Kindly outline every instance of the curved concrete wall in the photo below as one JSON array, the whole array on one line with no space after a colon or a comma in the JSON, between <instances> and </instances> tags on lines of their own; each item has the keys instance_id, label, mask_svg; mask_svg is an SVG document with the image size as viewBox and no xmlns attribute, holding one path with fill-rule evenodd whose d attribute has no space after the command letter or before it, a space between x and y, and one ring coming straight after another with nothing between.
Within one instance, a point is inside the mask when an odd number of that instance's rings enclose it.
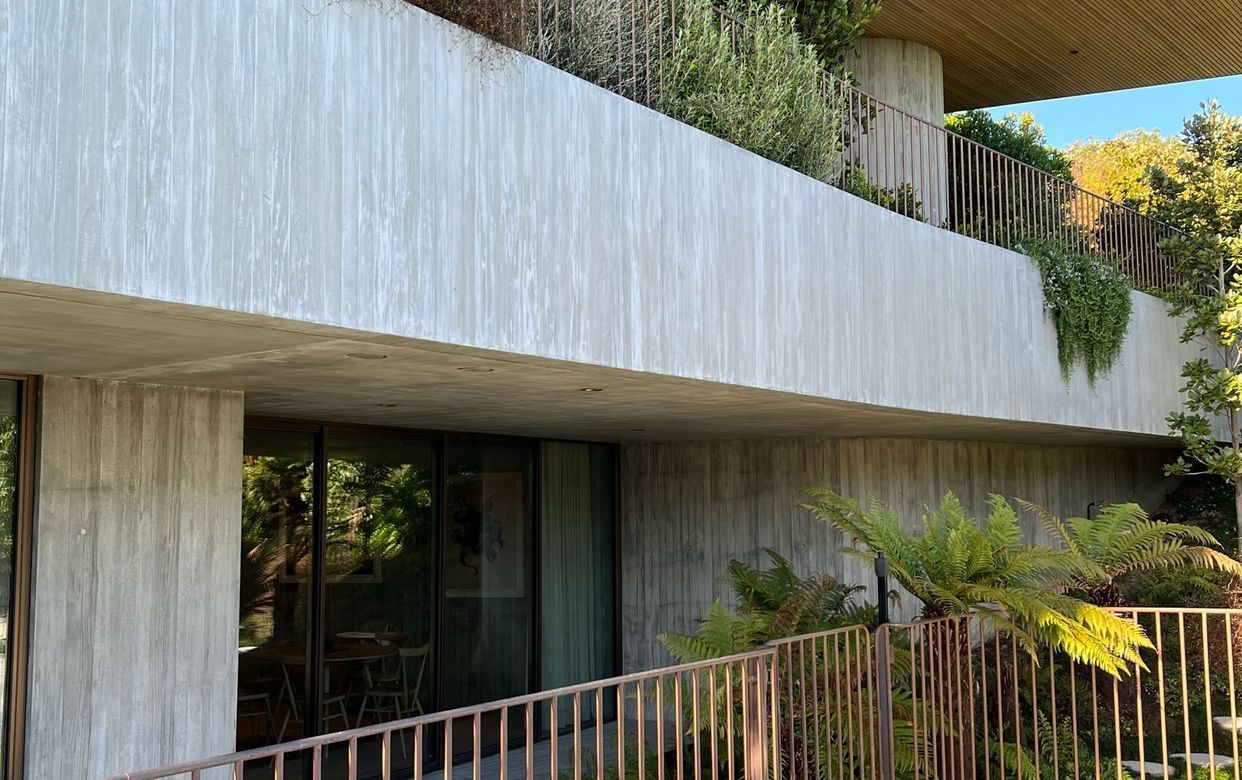
<instances>
[{"instance_id":1,"label":"curved concrete wall","mask_svg":"<svg viewBox=\"0 0 1242 780\"><path fill-rule=\"evenodd\" d=\"M151 0L59 4L18 0L0 26L0 125L4 172L0 187L0 276L523 354L902 409L1163 436L1165 414L1178 404L1179 368L1187 353L1159 302L1138 294L1130 337L1113 376L1091 391L1081 375L1063 384L1035 269L1019 255L909 220L765 160L528 58L505 53L401 3L386 12L370 3L330 3L318 14L284 0L235 0L177 5Z\"/></svg>"},{"instance_id":2,"label":"curved concrete wall","mask_svg":"<svg viewBox=\"0 0 1242 780\"><path fill-rule=\"evenodd\" d=\"M931 224L942 224L948 215L949 197L947 147L941 129L944 124L944 83L942 55L925 45L908 41L877 38L863 38L858 42L849 62L861 89L874 98L923 122L874 106L874 117L852 134L849 150L870 182L895 193L902 184L912 185L922 216Z\"/></svg>"},{"instance_id":3,"label":"curved concrete wall","mask_svg":"<svg viewBox=\"0 0 1242 780\"><path fill-rule=\"evenodd\" d=\"M860 87L872 96L935 125L944 127L944 82L942 57L937 51L920 43L894 39L865 37L859 40L849 62Z\"/></svg>"}]
</instances>

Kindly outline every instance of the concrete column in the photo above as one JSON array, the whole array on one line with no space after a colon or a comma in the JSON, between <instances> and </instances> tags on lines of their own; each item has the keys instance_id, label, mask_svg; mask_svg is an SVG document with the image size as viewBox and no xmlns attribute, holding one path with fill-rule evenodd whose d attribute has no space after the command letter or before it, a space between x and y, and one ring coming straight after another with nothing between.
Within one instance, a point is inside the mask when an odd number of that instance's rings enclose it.
<instances>
[{"instance_id":1,"label":"concrete column","mask_svg":"<svg viewBox=\"0 0 1242 780\"><path fill-rule=\"evenodd\" d=\"M923 44L895 39L864 38L859 41L849 63L860 88L877 100L913 118L904 117L896 112L885 112L882 107L854 118L859 124L850 149L869 182L894 194L906 183L912 187L923 218L934 224L940 224L947 215L947 172L946 149L938 128L943 128L944 106L943 60L939 53Z\"/></svg>"},{"instance_id":2,"label":"concrete column","mask_svg":"<svg viewBox=\"0 0 1242 780\"><path fill-rule=\"evenodd\" d=\"M33 592L25 777L84 780L233 750L235 736L243 395L237 392L50 377L43 384Z\"/></svg>"}]
</instances>

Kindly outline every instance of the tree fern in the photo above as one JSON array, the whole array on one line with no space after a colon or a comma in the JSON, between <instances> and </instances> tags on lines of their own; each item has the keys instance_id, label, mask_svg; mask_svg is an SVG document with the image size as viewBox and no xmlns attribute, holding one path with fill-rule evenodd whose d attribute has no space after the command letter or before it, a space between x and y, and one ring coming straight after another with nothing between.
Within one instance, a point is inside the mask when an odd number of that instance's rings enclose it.
<instances>
[{"instance_id":1,"label":"tree fern","mask_svg":"<svg viewBox=\"0 0 1242 780\"><path fill-rule=\"evenodd\" d=\"M1121 601L1120 581L1136 573L1170 568L1191 567L1220 571L1235 576L1242 575L1242 564L1222 551L1219 543L1211 533L1196 526L1151 520L1141 507L1133 503L1114 504L1102 508L1096 518L1073 517L1063 521L1036 504L1019 500L1019 504L1039 518L1042 525L1067 551L1081 559L1081 572L1071 583L1073 594L1104 606L1119 606Z\"/></svg>"},{"instance_id":2,"label":"tree fern","mask_svg":"<svg viewBox=\"0 0 1242 780\"><path fill-rule=\"evenodd\" d=\"M930 618L975 611L995 629L1012 634L1029 653L1049 644L1083 663L1094 665L1115 676L1140 663L1139 650L1150 645L1138 624L1066 594L1064 590L1093 573L1091 565L1073 549L1057 550L1024 542L1015 510L1004 498L993 494L988 500L989 512L982 525L969 515L955 495L946 493L938 508L925 510L918 533L908 533L892 509L875 503L865 512L858 503L824 488L805 491L814 500L802 506L851 538L851 553L870 561L883 552L895 579L923 605L923 617Z\"/></svg>"}]
</instances>

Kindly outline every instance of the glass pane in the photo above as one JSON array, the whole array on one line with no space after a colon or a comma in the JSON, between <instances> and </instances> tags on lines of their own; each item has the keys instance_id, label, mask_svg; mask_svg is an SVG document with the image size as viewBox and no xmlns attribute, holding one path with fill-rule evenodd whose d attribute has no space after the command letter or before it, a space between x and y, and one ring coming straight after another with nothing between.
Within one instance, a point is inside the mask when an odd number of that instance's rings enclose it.
<instances>
[{"instance_id":1,"label":"glass pane","mask_svg":"<svg viewBox=\"0 0 1242 780\"><path fill-rule=\"evenodd\" d=\"M448 708L485 702L525 693L529 690L532 584L532 448L520 445L452 442L446 448L443 651L441 706ZM484 744L495 744L498 736L496 719L485 719ZM459 740L458 750L469 745Z\"/></svg>"},{"instance_id":2,"label":"glass pane","mask_svg":"<svg viewBox=\"0 0 1242 780\"><path fill-rule=\"evenodd\" d=\"M435 519L433 499L435 446L430 441L393 436L329 434L327 441L328 472L326 532L326 681L323 731L329 731L411 717L426 711L430 698L432 625L435 603ZM381 770L379 740L364 740L358 745L362 777ZM393 753L393 769L409 766L410 753L404 745Z\"/></svg>"},{"instance_id":3,"label":"glass pane","mask_svg":"<svg viewBox=\"0 0 1242 780\"><path fill-rule=\"evenodd\" d=\"M541 683L544 690L609 677L614 673L614 480L613 449L607 445L549 442L542 444L541 477Z\"/></svg>"},{"instance_id":4,"label":"glass pane","mask_svg":"<svg viewBox=\"0 0 1242 780\"><path fill-rule=\"evenodd\" d=\"M0 757L8 747L4 742L7 726L5 708L7 701L7 652L9 635L8 622L10 608L13 545L17 511L18 463L19 446L20 384L10 380L0 380Z\"/></svg>"},{"instance_id":5,"label":"glass pane","mask_svg":"<svg viewBox=\"0 0 1242 780\"><path fill-rule=\"evenodd\" d=\"M314 435L307 432L247 429L244 441L240 605L239 613L238 748L269 744L303 735L306 707L309 580L311 567Z\"/></svg>"}]
</instances>

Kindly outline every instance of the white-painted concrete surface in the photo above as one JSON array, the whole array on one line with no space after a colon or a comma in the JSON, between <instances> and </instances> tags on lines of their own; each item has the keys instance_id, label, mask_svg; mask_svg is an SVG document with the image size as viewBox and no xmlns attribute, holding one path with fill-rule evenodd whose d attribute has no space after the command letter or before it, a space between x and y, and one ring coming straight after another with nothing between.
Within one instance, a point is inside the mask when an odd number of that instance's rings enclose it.
<instances>
[{"instance_id":1,"label":"white-painted concrete surface","mask_svg":"<svg viewBox=\"0 0 1242 780\"><path fill-rule=\"evenodd\" d=\"M529 59L502 51L412 8L352 2L308 6L276 0L175 4L146 0L57 3L17 0L0 21L0 277L246 313L397 337L901 410L1161 436L1167 412L1178 405L1178 368L1187 355L1158 301L1137 295L1130 337L1113 376L1091 391L1079 375L1066 387L1057 370L1054 332L1044 315L1037 274L1024 257L894 215Z\"/></svg>"},{"instance_id":2,"label":"white-painted concrete surface","mask_svg":"<svg viewBox=\"0 0 1242 780\"><path fill-rule=\"evenodd\" d=\"M232 751L235 735L242 428L242 397L234 392L47 377L43 386L31 625L25 778L83 780Z\"/></svg>"}]
</instances>

